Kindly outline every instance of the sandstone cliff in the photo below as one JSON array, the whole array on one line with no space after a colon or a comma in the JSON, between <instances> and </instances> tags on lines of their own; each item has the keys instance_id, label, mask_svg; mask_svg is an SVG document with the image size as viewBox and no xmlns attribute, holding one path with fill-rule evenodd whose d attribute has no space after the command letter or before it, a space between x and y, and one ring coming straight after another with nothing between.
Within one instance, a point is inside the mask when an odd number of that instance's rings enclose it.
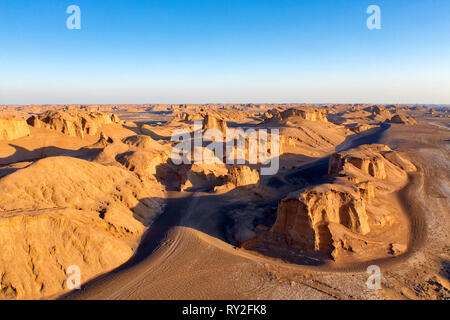
<instances>
[{"instance_id":1,"label":"sandstone cliff","mask_svg":"<svg viewBox=\"0 0 450 320\"><path fill-rule=\"evenodd\" d=\"M0 118L0 140L14 140L26 136L30 135L30 131L27 123L25 120L19 119L7 118L9 119Z\"/></svg>"}]
</instances>

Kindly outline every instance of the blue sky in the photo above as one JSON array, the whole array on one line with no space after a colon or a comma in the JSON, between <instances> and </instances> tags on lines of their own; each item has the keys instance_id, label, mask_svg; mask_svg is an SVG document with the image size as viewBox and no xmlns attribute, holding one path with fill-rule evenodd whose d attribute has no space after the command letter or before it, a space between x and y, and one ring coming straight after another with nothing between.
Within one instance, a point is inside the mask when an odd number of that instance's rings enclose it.
<instances>
[{"instance_id":1,"label":"blue sky","mask_svg":"<svg viewBox=\"0 0 450 320\"><path fill-rule=\"evenodd\" d=\"M359 103L450 103L450 1L446 0L317 0L313 1L291 0L157 0L70 0L0 0L0 104L113 103L243 103L254 102ZM368 30L366 7L376 3L381 9L381 30ZM75 4L81 8L81 30L68 30L66 7Z\"/></svg>"}]
</instances>

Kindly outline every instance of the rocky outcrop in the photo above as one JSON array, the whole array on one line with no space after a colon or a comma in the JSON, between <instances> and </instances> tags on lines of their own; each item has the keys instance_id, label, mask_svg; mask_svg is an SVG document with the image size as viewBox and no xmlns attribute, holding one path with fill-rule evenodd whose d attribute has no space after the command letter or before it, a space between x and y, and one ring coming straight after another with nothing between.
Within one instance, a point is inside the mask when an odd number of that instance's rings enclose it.
<instances>
[{"instance_id":1,"label":"rocky outcrop","mask_svg":"<svg viewBox=\"0 0 450 320\"><path fill-rule=\"evenodd\" d=\"M145 135L137 135L125 138L123 142L129 149L127 152L120 154L115 159L129 170L137 173L142 177L148 177L156 175L158 166L167 163L169 156L169 150L150 137Z\"/></svg>"},{"instance_id":2,"label":"rocky outcrop","mask_svg":"<svg viewBox=\"0 0 450 320\"><path fill-rule=\"evenodd\" d=\"M256 186L259 184L260 178L258 170L252 170L249 166L243 165L237 165L228 169L228 171L224 178L224 184L219 185L213 190L217 193L224 193L232 190L238 187L247 187Z\"/></svg>"},{"instance_id":3,"label":"rocky outcrop","mask_svg":"<svg viewBox=\"0 0 450 320\"><path fill-rule=\"evenodd\" d=\"M356 133L366 132L365 131L373 129L378 127L378 125L366 124L352 124L347 127L353 132Z\"/></svg>"},{"instance_id":4,"label":"rocky outcrop","mask_svg":"<svg viewBox=\"0 0 450 320\"><path fill-rule=\"evenodd\" d=\"M314 121L321 122L328 122L326 115L322 110L315 108L292 108L281 112L277 111L273 113L271 117L266 120L265 119L265 123L270 122L285 122L294 119Z\"/></svg>"},{"instance_id":5,"label":"rocky outcrop","mask_svg":"<svg viewBox=\"0 0 450 320\"><path fill-rule=\"evenodd\" d=\"M375 178L382 179L386 179L385 161L384 157L378 152L383 151L392 151L389 147L381 145L372 145L368 146L366 145L349 151L345 151L334 154L330 159L329 170L329 175L336 175L348 165L352 165L363 172Z\"/></svg>"},{"instance_id":6,"label":"rocky outcrop","mask_svg":"<svg viewBox=\"0 0 450 320\"><path fill-rule=\"evenodd\" d=\"M212 129L216 129L225 134L228 127L226 121L223 119L221 119L210 114L208 114L204 117L203 124L203 129L205 130Z\"/></svg>"},{"instance_id":7,"label":"rocky outcrop","mask_svg":"<svg viewBox=\"0 0 450 320\"><path fill-rule=\"evenodd\" d=\"M272 232L283 234L286 238L289 244L299 246L307 250L322 251L331 253L333 249L333 241L331 233L328 227L328 223L335 223L340 224L352 231L361 234L367 234L370 230L365 206L365 202L357 190L347 186L341 185L332 185L328 184L294 193L280 201L276 223L272 228Z\"/></svg>"},{"instance_id":8,"label":"rocky outcrop","mask_svg":"<svg viewBox=\"0 0 450 320\"><path fill-rule=\"evenodd\" d=\"M204 117L203 116L201 113L193 113L193 114L185 112L180 112L175 115L174 121L189 122L198 121L202 121Z\"/></svg>"},{"instance_id":9,"label":"rocky outcrop","mask_svg":"<svg viewBox=\"0 0 450 320\"><path fill-rule=\"evenodd\" d=\"M414 164L402 156L399 152L393 151L389 150L391 151L382 151L381 153L383 157L391 163L400 168L406 172L413 172L417 171L417 169Z\"/></svg>"},{"instance_id":10,"label":"rocky outcrop","mask_svg":"<svg viewBox=\"0 0 450 320\"><path fill-rule=\"evenodd\" d=\"M411 118L408 118L405 116L397 114L398 115L393 116L391 119L386 121L386 122L396 124L403 124L412 125L417 124L417 121L414 119L410 117Z\"/></svg>"},{"instance_id":11,"label":"rocky outcrop","mask_svg":"<svg viewBox=\"0 0 450 320\"><path fill-rule=\"evenodd\" d=\"M27 121L29 125L39 128L44 128L57 131L69 136L83 138L87 135L96 135L98 131L103 125L112 123L111 116L98 112L59 111L47 111L39 115L32 115ZM114 121L117 121L118 117L114 117Z\"/></svg>"},{"instance_id":12,"label":"rocky outcrop","mask_svg":"<svg viewBox=\"0 0 450 320\"><path fill-rule=\"evenodd\" d=\"M228 170L227 181L237 187L258 184L260 179L259 173L257 170L253 170L249 167L244 165L238 165L232 167Z\"/></svg>"},{"instance_id":13,"label":"rocky outcrop","mask_svg":"<svg viewBox=\"0 0 450 320\"><path fill-rule=\"evenodd\" d=\"M367 237L371 232L374 225L378 229L392 224L397 219L392 217L388 210L382 209L386 213L381 220L372 216L373 208L370 214L367 208L373 206L377 194L377 185L384 193L392 187L391 180L397 184L402 178L405 182L407 178L406 172L415 171L415 166L409 161L385 145L366 145L358 148L338 153L331 157L329 165L329 173L336 177L332 183L324 184L294 192L279 202L277 219L270 232L278 239L284 239L289 245L298 247L308 251L319 251L330 255L337 260L343 252L362 252L369 247L386 247L385 243ZM380 221L390 221L385 223Z\"/></svg>"},{"instance_id":14,"label":"rocky outcrop","mask_svg":"<svg viewBox=\"0 0 450 320\"><path fill-rule=\"evenodd\" d=\"M365 182L360 182L355 185L359 195L366 203L371 204L373 200L375 197L375 187L373 183L369 181L363 181Z\"/></svg>"},{"instance_id":15,"label":"rocky outcrop","mask_svg":"<svg viewBox=\"0 0 450 320\"><path fill-rule=\"evenodd\" d=\"M209 164L204 163L200 164L193 164L182 176L184 177L183 182L180 188L181 191L185 191L194 188L196 189L201 188L205 188L207 189L216 187L225 183L228 170L224 164Z\"/></svg>"},{"instance_id":16,"label":"rocky outcrop","mask_svg":"<svg viewBox=\"0 0 450 320\"><path fill-rule=\"evenodd\" d=\"M111 121L114 123L121 123L121 121L117 114L112 114L111 117Z\"/></svg>"},{"instance_id":17,"label":"rocky outcrop","mask_svg":"<svg viewBox=\"0 0 450 320\"><path fill-rule=\"evenodd\" d=\"M145 135L137 135L135 136L131 136L124 139L124 143L136 148L141 149L148 149L153 148L160 149L161 145L156 141L149 136Z\"/></svg>"},{"instance_id":18,"label":"rocky outcrop","mask_svg":"<svg viewBox=\"0 0 450 320\"><path fill-rule=\"evenodd\" d=\"M373 105L375 106L369 106L363 109L364 111L369 112L371 113L380 115L381 114L389 114L389 111L385 108L381 106Z\"/></svg>"},{"instance_id":19,"label":"rocky outcrop","mask_svg":"<svg viewBox=\"0 0 450 320\"><path fill-rule=\"evenodd\" d=\"M155 175L157 171L158 166L162 164L166 163L169 157L167 153L162 151L153 151L137 150L135 151L130 151L126 153L122 154L117 157L117 161L129 170L137 173L143 176L148 176Z\"/></svg>"},{"instance_id":20,"label":"rocky outcrop","mask_svg":"<svg viewBox=\"0 0 450 320\"><path fill-rule=\"evenodd\" d=\"M28 125L26 121L22 119L6 118L0 118L0 140L14 140L26 136L30 135L30 131Z\"/></svg>"},{"instance_id":21,"label":"rocky outcrop","mask_svg":"<svg viewBox=\"0 0 450 320\"><path fill-rule=\"evenodd\" d=\"M365 111L371 113L371 115L369 118L372 120L383 121L391 117L391 113L385 108L380 106L375 106L370 106L363 109Z\"/></svg>"}]
</instances>

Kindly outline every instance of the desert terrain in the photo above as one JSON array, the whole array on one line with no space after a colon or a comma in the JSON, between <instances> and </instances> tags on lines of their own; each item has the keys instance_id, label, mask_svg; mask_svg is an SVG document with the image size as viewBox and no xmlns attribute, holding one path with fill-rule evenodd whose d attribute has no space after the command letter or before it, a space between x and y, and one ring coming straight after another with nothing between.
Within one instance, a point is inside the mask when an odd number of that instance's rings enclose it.
<instances>
[{"instance_id":1,"label":"desert terrain","mask_svg":"<svg viewBox=\"0 0 450 320\"><path fill-rule=\"evenodd\" d=\"M380 105L228 104L191 105L58 105L0 106L0 235L2 246L0 253L0 299L334 299L450 299L450 176L450 110L445 106ZM223 133L231 129L279 132L279 143L275 152L274 135L268 142L268 158L279 166L273 174L260 174L266 163L248 161L256 152L246 137L240 163L226 163L224 155L215 155L214 162L196 161L195 154L206 155L211 151L204 140L197 143L198 137L210 129ZM172 137L177 130L187 131L192 152L181 155L191 163L176 163L172 156L177 142ZM81 288L73 290L67 286L71 266L78 266L81 273ZM381 273L380 287L367 286L369 266L377 266ZM231 140L212 140L222 147Z\"/></svg>"}]
</instances>

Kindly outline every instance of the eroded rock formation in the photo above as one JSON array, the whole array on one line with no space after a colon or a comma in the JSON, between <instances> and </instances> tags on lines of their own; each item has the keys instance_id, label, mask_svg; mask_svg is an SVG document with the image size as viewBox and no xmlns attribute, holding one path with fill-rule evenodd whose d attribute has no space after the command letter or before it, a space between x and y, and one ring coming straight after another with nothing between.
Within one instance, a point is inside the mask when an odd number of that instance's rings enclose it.
<instances>
[{"instance_id":1,"label":"eroded rock formation","mask_svg":"<svg viewBox=\"0 0 450 320\"><path fill-rule=\"evenodd\" d=\"M411 117L409 118L405 116L397 114L398 115L394 115L390 120L387 120L388 123L400 124L404 124L411 125L417 124L417 121Z\"/></svg>"},{"instance_id":2,"label":"eroded rock formation","mask_svg":"<svg viewBox=\"0 0 450 320\"><path fill-rule=\"evenodd\" d=\"M338 175L346 166L350 164L367 174L375 178L382 179L386 178L385 161L383 157L379 152L382 151L390 151L389 147L381 145L375 145L367 146L367 145L348 151L340 152L333 155L330 160L329 171L329 175Z\"/></svg>"},{"instance_id":3,"label":"eroded rock formation","mask_svg":"<svg viewBox=\"0 0 450 320\"><path fill-rule=\"evenodd\" d=\"M238 165L230 168L227 177L227 181L231 183L237 187L243 186L252 185L259 183L260 178L258 170L253 170L249 167L244 165Z\"/></svg>"},{"instance_id":4,"label":"eroded rock formation","mask_svg":"<svg viewBox=\"0 0 450 320\"><path fill-rule=\"evenodd\" d=\"M39 115L32 115L27 121L29 125L39 128L45 128L57 131L70 136L82 138L86 135L96 135L98 131L103 125L113 123L111 116L98 112L65 111L53 111L49 110ZM118 122L118 117L114 116L114 122Z\"/></svg>"},{"instance_id":5,"label":"eroded rock formation","mask_svg":"<svg viewBox=\"0 0 450 320\"><path fill-rule=\"evenodd\" d=\"M0 140L14 140L26 136L30 135L30 131L27 123L25 120L21 119L7 118L9 119L0 118Z\"/></svg>"},{"instance_id":6,"label":"eroded rock formation","mask_svg":"<svg viewBox=\"0 0 450 320\"><path fill-rule=\"evenodd\" d=\"M378 222L367 209L372 203L376 197L378 185L385 193L390 187L393 191L400 181L406 182L406 172L415 171L415 166L410 162L388 147L383 145L366 145L355 149L335 154L331 159L329 165L329 173L335 176L333 183L324 184L294 192L279 202L277 219L271 230L274 235L283 237L289 245L299 247L308 251L318 251L330 254L337 260L343 251L350 252L360 251L369 246L375 247L383 245L387 248L390 244L381 244L366 237L372 230L372 224L376 224L378 229L384 226L392 225L396 219L388 213ZM389 179L389 187L383 183Z\"/></svg>"},{"instance_id":7,"label":"eroded rock formation","mask_svg":"<svg viewBox=\"0 0 450 320\"><path fill-rule=\"evenodd\" d=\"M142 181L129 171L115 166L107 166L83 160L67 157L53 157L40 160L0 179L0 239L2 246L0 253L0 299L36 299L61 293L67 289L66 285L68 266L78 265L82 271L82 281L87 281L94 276L118 266L131 257L147 223L149 223L161 212L163 192L161 186L153 181Z\"/></svg>"},{"instance_id":8,"label":"eroded rock formation","mask_svg":"<svg viewBox=\"0 0 450 320\"><path fill-rule=\"evenodd\" d=\"M203 129L205 130L212 129L216 129L225 134L228 127L227 126L226 120L222 119L221 119L210 114L206 114L203 121Z\"/></svg>"},{"instance_id":9,"label":"eroded rock formation","mask_svg":"<svg viewBox=\"0 0 450 320\"><path fill-rule=\"evenodd\" d=\"M335 223L342 224L350 230L362 234L367 234L370 230L368 223L368 219L365 207L365 202L356 188L343 185L333 185L327 184L295 193L280 201L279 205L277 221L271 230L276 233L281 233L285 235L288 242L292 244L297 245L308 250L323 251L331 252L333 243L331 233L328 227L328 223Z\"/></svg>"},{"instance_id":10,"label":"eroded rock formation","mask_svg":"<svg viewBox=\"0 0 450 320\"><path fill-rule=\"evenodd\" d=\"M297 118L303 120L315 121L320 122L328 122L325 114L322 110L315 108L291 108L284 111L277 111L273 112L271 117L264 122L284 122L289 120L293 118Z\"/></svg>"},{"instance_id":11,"label":"eroded rock formation","mask_svg":"<svg viewBox=\"0 0 450 320\"><path fill-rule=\"evenodd\" d=\"M117 157L118 162L125 166L129 170L138 173L142 176L148 176L155 175L157 171L157 167L162 164L166 163L169 157L166 152L158 151L150 151L138 150L136 151L130 151L121 155Z\"/></svg>"},{"instance_id":12,"label":"eroded rock formation","mask_svg":"<svg viewBox=\"0 0 450 320\"><path fill-rule=\"evenodd\" d=\"M214 186L222 185L226 180L226 175L228 171L224 164L210 164L203 163L199 164L193 164L183 175L183 182L180 188L183 192L192 188L198 189L199 188L205 188L207 189L216 187Z\"/></svg>"}]
</instances>

